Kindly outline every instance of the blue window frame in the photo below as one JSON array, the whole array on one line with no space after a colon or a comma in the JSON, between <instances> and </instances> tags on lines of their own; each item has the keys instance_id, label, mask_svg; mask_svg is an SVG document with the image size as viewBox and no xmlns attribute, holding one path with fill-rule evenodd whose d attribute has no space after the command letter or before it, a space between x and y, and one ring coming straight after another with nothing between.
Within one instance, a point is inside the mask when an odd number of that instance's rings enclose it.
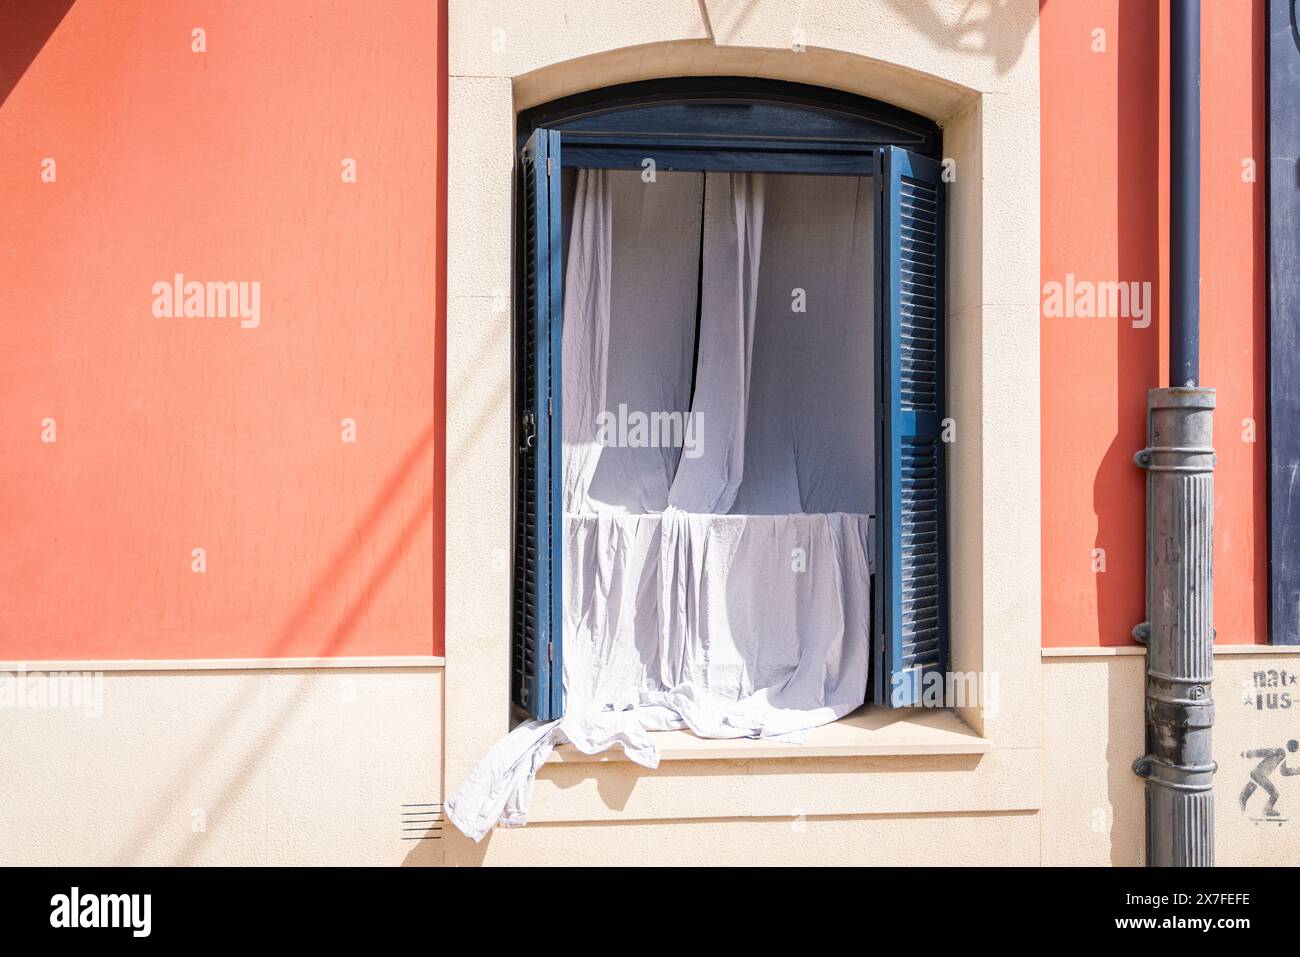
<instances>
[{"instance_id":1,"label":"blue window frame","mask_svg":"<svg viewBox=\"0 0 1300 957\"><path fill-rule=\"evenodd\" d=\"M561 193L557 167L560 133L541 129L530 136L521 153L519 175L521 194L519 229L522 267L519 271L515 376L516 434L514 552L514 594L512 600L512 699L534 717L549 721L563 712L560 574L562 487L560 434L562 295L560 249Z\"/></svg>"},{"instance_id":2,"label":"blue window frame","mask_svg":"<svg viewBox=\"0 0 1300 957\"><path fill-rule=\"evenodd\" d=\"M876 262L861 265L876 271L876 409L846 426L877 430L877 551L873 601L876 627L871 699L887 708L937 703L927 693L926 676L948 670L945 448L940 433L944 413L943 246L944 204L939 129L928 120L883 104L816 87L740 78L706 78L632 84L567 98L520 115L516 233L517 277L515 401L516 425L512 698L534 718L549 720L563 715L560 416L562 289L562 170L569 168L642 168L649 158L658 170L727 171L872 176L878 185Z\"/></svg>"},{"instance_id":3,"label":"blue window frame","mask_svg":"<svg viewBox=\"0 0 1300 957\"><path fill-rule=\"evenodd\" d=\"M946 447L942 434L945 405L944 345L944 195L940 164L897 147L882 149L881 202L877 206L880 244L876 342L881 343L881 374L877 376L878 522L875 701L894 707L915 706L936 699L936 689L943 689L949 650L947 578Z\"/></svg>"}]
</instances>

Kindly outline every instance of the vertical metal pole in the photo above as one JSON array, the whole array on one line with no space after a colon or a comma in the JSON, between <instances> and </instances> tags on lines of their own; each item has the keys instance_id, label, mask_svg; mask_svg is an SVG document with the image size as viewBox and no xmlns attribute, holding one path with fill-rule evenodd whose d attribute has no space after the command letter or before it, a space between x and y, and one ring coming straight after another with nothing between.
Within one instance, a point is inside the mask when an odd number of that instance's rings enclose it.
<instances>
[{"instance_id":1,"label":"vertical metal pole","mask_svg":"<svg viewBox=\"0 0 1300 957\"><path fill-rule=\"evenodd\" d=\"M1147 866L1213 866L1212 730L1214 714L1212 694L1213 587L1212 558L1213 484L1212 416L1216 398L1212 389L1150 389L1148 401L1148 447L1134 457L1148 472L1147 621L1133 629L1136 637L1147 644L1146 709L1146 754L1134 763L1135 772L1146 779Z\"/></svg>"},{"instance_id":2,"label":"vertical metal pole","mask_svg":"<svg viewBox=\"0 0 1300 957\"><path fill-rule=\"evenodd\" d=\"M1200 0L1171 0L1170 382L1172 387L1148 391L1148 446L1134 458L1147 472L1146 621L1134 628L1134 636L1147 645L1145 706L1146 754L1133 763L1135 772L1146 779L1146 861L1149 866L1213 866L1213 639L1213 469L1212 424L1215 390L1199 388L1200 192Z\"/></svg>"},{"instance_id":3,"label":"vertical metal pole","mask_svg":"<svg viewBox=\"0 0 1300 957\"><path fill-rule=\"evenodd\" d=\"M1171 297L1169 382L1174 387L1199 385L1200 199L1200 0L1171 0L1170 16L1170 291Z\"/></svg>"}]
</instances>

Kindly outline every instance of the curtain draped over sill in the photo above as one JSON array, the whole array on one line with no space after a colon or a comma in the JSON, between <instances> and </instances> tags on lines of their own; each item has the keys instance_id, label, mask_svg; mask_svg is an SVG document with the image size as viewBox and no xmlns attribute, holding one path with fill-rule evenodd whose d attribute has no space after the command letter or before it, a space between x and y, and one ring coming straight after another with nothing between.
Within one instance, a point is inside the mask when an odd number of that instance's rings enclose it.
<instances>
[{"instance_id":1,"label":"curtain draped over sill","mask_svg":"<svg viewBox=\"0 0 1300 957\"><path fill-rule=\"evenodd\" d=\"M874 467L872 300L874 195L870 178L667 172L646 184L635 171L579 170L568 229L563 336L564 547L563 563L565 715L556 722L525 721L497 744L447 805L448 816L476 841L496 823L523 824L534 777L554 745L566 742L589 754L620 745L631 760L653 769L659 759L649 731L686 728L703 737L773 737L797 741L808 729L840 718L863 704L867 682Z\"/></svg>"}]
</instances>

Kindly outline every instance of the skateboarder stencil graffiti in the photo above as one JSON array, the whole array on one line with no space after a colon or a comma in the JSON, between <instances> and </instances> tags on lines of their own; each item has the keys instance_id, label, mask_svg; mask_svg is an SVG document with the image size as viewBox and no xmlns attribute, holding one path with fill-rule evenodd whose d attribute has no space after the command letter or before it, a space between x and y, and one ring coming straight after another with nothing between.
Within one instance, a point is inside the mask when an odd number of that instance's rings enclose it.
<instances>
[{"instance_id":1,"label":"skateboarder stencil graffiti","mask_svg":"<svg viewBox=\"0 0 1300 957\"><path fill-rule=\"evenodd\" d=\"M1243 812L1247 811L1248 804L1256 790L1262 790L1267 797L1261 814L1256 820L1283 820L1282 816L1275 808L1279 795L1271 776L1278 769L1283 776L1300 775L1300 767L1289 767L1286 763L1287 752L1296 753L1300 748L1300 742L1294 739L1287 741L1285 748L1263 748L1255 749L1242 753L1244 758L1258 760L1259 764L1250 772L1250 781L1246 784L1239 797L1239 802Z\"/></svg>"}]
</instances>

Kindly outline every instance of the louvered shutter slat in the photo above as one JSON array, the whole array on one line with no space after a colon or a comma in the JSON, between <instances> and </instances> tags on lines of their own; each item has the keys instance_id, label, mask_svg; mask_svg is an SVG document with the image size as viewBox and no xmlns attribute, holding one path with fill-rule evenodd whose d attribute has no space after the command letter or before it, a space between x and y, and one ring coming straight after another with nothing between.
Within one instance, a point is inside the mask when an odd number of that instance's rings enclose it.
<instances>
[{"instance_id":1,"label":"louvered shutter slat","mask_svg":"<svg viewBox=\"0 0 1300 957\"><path fill-rule=\"evenodd\" d=\"M519 245L521 250L516 317L516 437L514 559L514 601L512 605L512 700L534 717L547 721L562 715L562 628L559 604L561 519L559 416L561 333L559 133L542 129L531 135L520 156L520 196Z\"/></svg>"},{"instance_id":2,"label":"louvered shutter slat","mask_svg":"<svg viewBox=\"0 0 1300 957\"><path fill-rule=\"evenodd\" d=\"M882 151L883 186L880 219L882 262L881 326L883 335L881 411L882 475L879 520L883 538L877 588L881 640L876 655L875 701L895 708L925 703L926 675L936 673L941 681L948 666L945 446L941 440L943 408L943 241L944 197L939 164L892 146Z\"/></svg>"}]
</instances>

